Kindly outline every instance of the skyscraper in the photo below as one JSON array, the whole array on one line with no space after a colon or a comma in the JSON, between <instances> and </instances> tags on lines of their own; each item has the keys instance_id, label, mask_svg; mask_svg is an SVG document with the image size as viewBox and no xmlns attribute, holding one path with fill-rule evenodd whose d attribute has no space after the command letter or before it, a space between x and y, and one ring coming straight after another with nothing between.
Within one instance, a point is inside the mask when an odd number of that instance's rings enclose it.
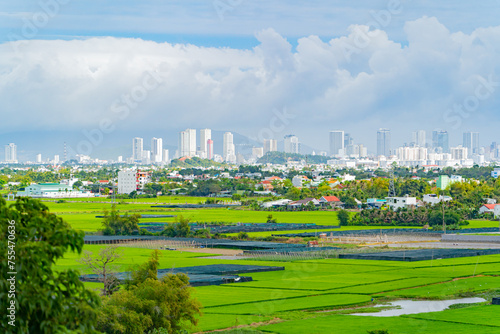
<instances>
[{"instance_id":1,"label":"skyscraper","mask_svg":"<svg viewBox=\"0 0 500 334\"><path fill-rule=\"evenodd\" d=\"M133 140L133 152L132 157L134 161L142 161L143 155L143 138L135 137Z\"/></svg>"},{"instance_id":2,"label":"skyscraper","mask_svg":"<svg viewBox=\"0 0 500 334\"><path fill-rule=\"evenodd\" d=\"M18 162L17 157L17 145L13 143L9 143L11 144L5 145L5 161L8 162L12 163L16 163Z\"/></svg>"},{"instance_id":3,"label":"skyscraper","mask_svg":"<svg viewBox=\"0 0 500 334\"><path fill-rule=\"evenodd\" d=\"M201 129L200 132L200 138L199 145L200 155L202 158L206 158L208 157L207 152L207 144L209 139L210 141L211 137L211 129Z\"/></svg>"},{"instance_id":4,"label":"skyscraper","mask_svg":"<svg viewBox=\"0 0 500 334\"><path fill-rule=\"evenodd\" d=\"M415 146L421 147L425 147L426 145L426 131L424 130L417 130L419 131L414 131L412 134L412 144Z\"/></svg>"},{"instance_id":5,"label":"skyscraper","mask_svg":"<svg viewBox=\"0 0 500 334\"><path fill-rule=\"evenodd\" d=\"M223 138L223 157L225 161L230 162L235 162L236 160L235 147L233 141L233 134L230 132L225 132Z\"/></svg>"},{"instance_id":6,"label":"skyscraper","mask_svg":"<svg viewBox=\"0 0 500 334\"><path fill-rule=\"evenodd\" d=\"M264 154L266 154L268 152L272 152L277 151L277 140L273 139L264 139L263 142Z\"/></svg>"},{"instance_id":7,"label":"skyscraper","mask_svg":"<svg viewBox=\"0 0 500 334\"><path fill-rule=\"evenodd\" d=\"M207 154L206 158L210 160L212 160L214 156L213 149L213 141L212 139L208 139L207 142Z\"/></svg>"},{"instance_id":8,"label":"skyscraper","mask_svg":"<svg viewBox=\"0 0 500 334\"><path fill-rule=\"evenodd\" d=\"M433 131L432 138L432 144L434 151L438 152L439 153L448 153L450 152L448 131L439 130L435 130L437 131Z\"/></svg>"},{"instance_id":9,"label":"skyscraper","mask_svg":"<svg viewBox=\"0 0 500 334\"><path fill-rule=\"evenodd\" d=\"M163 145L162 138L157 138L153 137L151 143L151 150L152 162L157 163L161 163L163 160Z\"/></svg>"},{"instance_id":10,"label":"skyscraper","mask_svg":"<svg viewBox=\"0 0 500 334\"><path fill-rule=\"evenodd\" d=\"M472 155L477 154L479 154L479 133L477 132L464 132L463 135L463 147L467 148L468 158L472 157Z\"/></svg>"},{"instance_id":11,"label":"skyscraper","mask_svg":"<svg viewBox=\"0 0 500 334\"><path fill-rule=\"evenodd\" d=\"M391 130L382 128L378 130L377 135L377 154L378 156L382 156L382 155L387 157L390 156L391 152L391 136L390 131Z\"/></svg>"},{"instance_id":12,"label":"skyscraper","mask_svg":"<svg viewBox=\"0 0 500 334\"><path fill-rule=\"evenodd\" d=\"M185 131L181 131L179 134L179 151L180 157L188 156L192 157L196 155L196 130L192 129L186 129Z\"/></svg>"},{"instance_id":13,"label":"skyscraper","mask_svg":"<svg viewBox=\"0 0 500 334\"><path fill-rule=\"evenodd\" d=\"M334 131L330 131L329 145L330 147L330 155L333 156L343 155L345 152L344 153L345 145L345 138L344 131L340 130L336 130ZM350 137L347 133L346 135Z\"/></svg>"},{"instance_id":14,"label":"skyscraper","mask_svg":"<svg viewBox=\"0 0 500 334\"><path fill-rule=\"evenodd\" d=\"M285 153L294 153L298 154L300 151L300 145L298 137L294 135L288 135L284 137L284 149Z\"/></svg>"}]
</instances>

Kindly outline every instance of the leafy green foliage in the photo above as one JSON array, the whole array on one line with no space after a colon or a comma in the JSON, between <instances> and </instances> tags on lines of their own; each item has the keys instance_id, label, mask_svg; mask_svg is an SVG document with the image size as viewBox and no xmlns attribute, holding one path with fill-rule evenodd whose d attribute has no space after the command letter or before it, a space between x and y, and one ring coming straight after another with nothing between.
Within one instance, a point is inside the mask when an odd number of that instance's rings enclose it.
<instances>
[{"instance_id":1,"label":"leafy green foliage","mask_svg":"<svg viewBox=\"0 0 500 334\"><path fill-rule=\"evenodd\" d=\"M189 223L189 219L182 216L182 215L177 218L176 217L176 222L165 227L161 234L170 237L189 237L191 234Z\"/></svg>"},{"instance_id":2,"label":"leafy green foliage","mask_svg":"<svg viewBox=\"0 0 500 334\"><path fill-rule=\"evenodd\" d=\"M98 329L106 333L134 333L141 334L147 332L160 333L164 332L171 333L179 333L191 324L196 325L198 321L197 316L201 314L201 304L191 297L192 289L189 285L189 278L184 274L168 275L158 281L157 274L160 253L157 249L151 253L151 258L137 270L133 271L132 278L128 283L127 289L117 292L110 297L105 297L98 319Z\"/></svg>"},{"instance_id":3,"label":"leafy green foliage","mask_svg":"<svg viewBox=\"0 0 500 334\"><path fill-rule=\"evenodd\" d=\"M111 208L111 212L104 210L103 227L104 227L102 231L104 235L130 235L139 230L138 223L141 216L140 214L136 214L120 216L119 212L116 210L116 206L114 203Z\"/></svg>"},{"instance_id":4,"label":"leafy green foliage","mask_svg":"<svg viewBox=\"0 0 500 334\"><path fill-rule=\"evenodd\" d=\"M0 213L1 227L0 250L2 257L0 268L3 275L13 271L17 272L16 279L16 302L17 300L15 327L10 326L2 319L0 330L4 333L52 333L72 331L76 332L95 333L96 314L95 309L99 304L99 298L95 293L86 290L79 278L78 272L71 270L54 272L52 266L56 260L62 258L66 251L70 250L81 253L83 245L83 232L73 230L60 218L49 212L47 207L37 200L29 198L22 198L10 206L0 197ZM4 313L11 299L7 295L10 284L3 278L0 282L0 307ZM15 248L8 242L9 226L14 226L7 222L15 222ZM8 263L3 254L7 254L8 250L15 251L15 266L14 270L8 267L13 263Z\"/></svg>"},{"instance_id":5,"label":"leafy green foliage","mask_svg":"<svg viewBox=\"0 0 500 334\"><path fill-rule=\"evenodd\" d=\"M127 288L129 289L133 286L135 286L142 282L143 282L147 279L152 279L157 280L157 272L159 264L159 258L161 254L158 250L154 250L151 254L151 256L149 260L143 264L137 269L131 272L131 277L129 281L127 281Z\"/></svg>"},{"instance_id":6,"label":"leafy green foliage","mask_svg":"<svg viewBox=\"0 0 500 334\"><path fill-rule=\"evenodd\" d=\"M338 225L343 226L347 226L349 222L350 217L348 211L344 210L340 210L338 213L338 217L340 224Z\"/></svg>"}]
</instances>

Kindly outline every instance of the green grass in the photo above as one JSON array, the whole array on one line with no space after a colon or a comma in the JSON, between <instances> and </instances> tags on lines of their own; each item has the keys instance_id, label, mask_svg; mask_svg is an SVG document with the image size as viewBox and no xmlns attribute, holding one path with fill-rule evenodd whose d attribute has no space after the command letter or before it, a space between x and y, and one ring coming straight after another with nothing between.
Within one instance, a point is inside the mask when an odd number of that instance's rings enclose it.
<instances>
[{"instance_id":1,"label":"green grass","mask_svg":"<svg viewBox=\"0 0 500 334\"><path fill-rule=\"evenodd\" d=\"M441 312L426 313L422 314L408 315L406 316L416 319L421 319L437 321L444 321L463 324L493 326L500 327L500 317L498 315L500 311L500 306L496 305L480 305L478 306L473 306L457 309L452 309ZM500 328L496 329L500 333Z\"/></svg>"},{"instance_id":2,"label":"green grass","mask_svg":"<svg viewBox=\"0 0 500 334\"><path fill-rule=\"evenodd\" d=\"M255 302L236 305L205 308L204 313L231 314L264 315L270 315L277 312L299 310L322 309L339 307L340 306L346 306L355 304L366 303L370 301L371 297L363 295L345 294L333 294L329 295L324 295L301 297L275 300L273 301Z\"/></svg>"},{"instance_id":3,"label":"green grass","mask_svg":"<svg viewBox=\"0 0 500 334\"><path fill-rule=\"evenodd\" d=\"M319 316L311 319L288 321L271 325L259 327L258 329L267 332L292 334L315 333L359 334L366 334L368 330L385 329L394 334L398 333L410 334L437 333L450 334L491 334L500 332L500 327L496 327L484 325L475 325L456 323L452 323L444 321L436 321L424 319L418 319L406 317L372 317L345 315L331 315L327 316ZM489 316L496 316L498 315L490 311Z\"/></svg>"},{"instance_id":4,"label":"green grass","mask_svg":"<svg viewBox=\"0 0 500 334\"><path fill-rule=\"evenodd\" d=\"M460 279L438 284L406 289L383 293L382 295L386 297L418 298L425 298L440 299L461 294L477 293L483 291L495 289L500 289L500 277L470 277L472 278Z\"/></svg>"},{"instance_id":5,"label":"green grass","mask_svg":"<svg viewBox=\"0 0 500 334\"><path fill-rule=\"evenodd\" d=\"M480 220L469 220L469 225L463 226L463 228L489 228L494 227L492 228L497 228L499 227L499 223L498 221Z\"/></svg>"}]
</instances>

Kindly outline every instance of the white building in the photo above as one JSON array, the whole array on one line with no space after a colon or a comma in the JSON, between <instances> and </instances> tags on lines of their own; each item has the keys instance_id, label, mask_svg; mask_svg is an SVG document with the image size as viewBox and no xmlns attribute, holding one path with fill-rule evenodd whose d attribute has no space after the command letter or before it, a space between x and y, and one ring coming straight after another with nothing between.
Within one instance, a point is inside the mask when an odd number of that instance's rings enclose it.
<instances>
[{"instance_id":1,"label":"white building","mask_svg":"<svg viewBox=\"0 0 500 334\"><path fill-rule=\"evenodd\" d=\"M277 151L277 140L273 139L264 139L263 142L264 154L266 154L268 152L272 152Z\"/></svg>"},{"instance_id":2,"label":"white building","mask_svg":"<svg viewBox=\"0 0 500 334\"><path fill-rule=\"evenodd\" d=\"M163 160L163 143L162 138L158 138L154 137L151 141L151 161L155 163L161 163Z\"/></svg>"},{"instance_id":3,"label":"white building","mask_svg":"<svg viewBox=\"0 0 500 334\"><path fill-rule=\"evenodd\" d=\"M412 141L413 145L421 147L426 147L426 131L424 130L419 130L412 133Z\"/></svg>"},{"instance_id":4,"label":"white building","mask_svg":"<svg viewBox=\"0 0 500 334\"><path fill-rule=\"evenodd\" d=\"M491 177L496 178L498 178L500 175L500 168L494 168L494 169L491 173Z\"/></svg>"},{"instance_id":5,"label":"white building","mask_svg":"<svg viewBox=\"0 0 500 334\"><path fill-rule=\"evenodd\" d=\"M138 190L138 183L136 170L130 169L132 170L122 170L118 172L118 194L129 194L134 191Z\"/></svg>"},{"instance_id":6,"label":"white building","mask_svg":"<svg viewBox=\"0 0 500 334\"><path fill-rule=\"evenodd\" d=\"M212 140L211 129L201 129L200 132L200 138L199 145L200 157L203 158L207 158L208 156L208 140Z\"/></svg>"},{"instance_id":7,"label":"white building","mask_svg":"<svg viewBox=\"0 0 500 334\"><path fill-rule=\"evenodd\" d=\"M423 147L399 147L396 152L397 158L402 161L422 161L427 160L428 156L427 148Z\"/></svg>"},{"instance_id":8,"label":"white building","mask_svg":"<svg viewBox=\"0 0 500 334\"><path fill-rule=\"evenodd\" d=\"M234 147L233 138L233 134L230 132L226 132L225 134L224 132L223 143L223 157L225 161L232 163L236 162L235 145Z\"/></svg>"},{"instance_id":9,"label":"white building","mask_svg":"<svg viewBox=\"0 0 500 334\"><path fill-rule=\"evenodd\" d=\"M187 129L184 131L180 132L179 137L179 151L180 157L182 157L187 156L192 157L196 155L196 130L194 129Z\"/></svg>"},{"instance_id":10,"label":"white building","mask_svg":"<svg viewBox=\"0 0 500 334\"><path fill-rule=\"evenodd\" d=\"M309 180L306 176L300 175L295 175L292 179L292 183L294 187L300 188L303 187L304 182Z\"/></svg>"},{"instance_id":11,"label":"white building","mask_svg":"<svg viewBox=\"0 0 500 334\"><path fill-rule=\"evenodd\" d=\"M401 208L409 207L418 205L417 204L416 197L410 197L407 195L403 197L388 197L386 198L387 202L387 205L396 211L397 210Z\"/></svg>"},{"instance_id":12,"label":"white building","mask_svg":"<svg viewBox=\"0 0 500 334\"><path fill-rule=\"evenodd\" d=\"M468 158L468 150L467 148L460 145L461 146L450 148L450 152L452 157L452 160L464 160Z\"/></svg>"},{"instance_id":13,"label":"white building","mask_svg":"<svg viewBox=\"0 0 500 334\"><path fill-rule=\"evenodd\" d=\"M344 131L340 130L336 130L334 131L330 131L329 139L330 155L331 156L343 156L345 153L344 148L345 150L344 143Z\"/></svg>"},{"instance_id":14,"label":"white building","mask_svg":"<svg viewBox=\"0 0 500 334\"><path fill-rule=\"evenodd\" d=\"M141 162L143 157L143 138L142 138L137 137L133 138L133 151L132 158L134 162Z\"/></svg>"},{"instance_id":15,"label":"white building","mask_svg":"<svg viewBox=\"0 0 500 334\"><path fill-rule=\"evenodd\" d=\"M40 163L38 164L42 163L42 156L41 154L37 154L36 157L36 163Z\"/></svg>"},{"instance_id":16,"label":"white building","mask_svg":"<svg viewBox=\"0 0 500 334\"><path fill-rule=\"evenodd\" d=\"M5 145L5 161L9 163L16 163L18 162L17 157L17 145L13 143L9 143L11 144Z\"/></svg>"},{"instance_id":17,"label":"white building","mask_svg":"<svg viewBox=\"0 0 500 334\"><path fill-rule=\"evenodd\" d=\"M25 188L25 190L16 194L17 197L49 198L72 198L91 197L95 196L89 192L83 192L78 190L74 190L71 186L67 184L51 183L42 183L40 184L33 184Z\"/></svg>"},{"instance_id":18,"label":"white building","mask_svg":"<svg viewBox=\"0 0 500 334\"><path fill-rule=\"evenodd\" d=\"M425 194L423 197L423 202L425 203L429 203L433 205L439 203L443 201L445 202L453 200L452 199L452 197L448 196L439 196L435 194Z\"/></svg>"},{"instance_id":19,"label":"white building","mask_svg":"<svg viewBox=\"0 0 500 334\"><path fill-rule=\"evenodd\" d=\"M164 149L163 152L162 157L162 161L163 163L167 163L168 164L170 160L169 154L169 150L168 149Z\"/></svg>"},{"instance_id":20,"label":"white building","mask_svg":"<svg viewBox=\"0 0 500 334\"><path fill-rule=\"evenodd\" d=\"M298 154L300 151L300 145L298 137L294 135L288 135L284 137L284 152L287 153L293 153Z\"/></svg>"},{"instance_id":21,"label":"white building","mask_svg":"<svg viewBox=\"0 0 500 334\"><path fill-rule=\"evenodd\" d=\"M253 147L252 150L252 156L254 159L258 159L262 157L264 155L264 151L263 147Z\"/></svg>"}]
</instances>

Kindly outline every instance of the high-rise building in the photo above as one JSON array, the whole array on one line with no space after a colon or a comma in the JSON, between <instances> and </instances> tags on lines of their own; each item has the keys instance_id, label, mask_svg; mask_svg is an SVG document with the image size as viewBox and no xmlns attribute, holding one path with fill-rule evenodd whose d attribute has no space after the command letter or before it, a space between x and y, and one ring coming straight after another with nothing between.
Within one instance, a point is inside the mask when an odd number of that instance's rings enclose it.
<instances>
[{"instance_id":1,"label":"high-rise building","mask_svg":"<svg viewBox=\"0 0 500 334\"><path fill-rule=\"evenodd\" d=\"M192 157L196 155L196 130L194 129L187 129L184 131L180 132L179 137L179 151L180 157L188 156Z\"/></svg>"},{"instance_id":2,"label":"high-rise building","mask_svg":"<svg viewBox=\"0 0 500 334\"><path fill-rule=\"evenodd\" d=\"M263 147L253 147L252 150L252 157L256 159L258 159L262 157L264 155L263 151Z\"/></svg>"},{"instance_id":3,"label":"high-rise building","mask_svg":"<svg viewBox=\"0 0 500 334\"><path fill-rule=\"evenodd\" d=\"M153 137L151 143L151 158L152 162L157 163L161 163L163 160L163 143L162 138L157 138Z\"/></svg>"},{"instance_id":4,"label":"high-rise building","mask_svg":"<svg viewBox=\"0 0 500 334\"><path fill-rule=\"evenodd\" d=\"M472 155L481 153L479 151L480 146L479 145L479 133L477 132L464 132L463 135L463 147L467 148L468 155L469 159Z\"/></svg>"},{"instance_id":5,"label":"high-rise building","mask_svg":"<svg viewBox=\"0 0 500 334\"><path fill-rule=\"evenodd\" d=\"M16 163L18 162L17 157L17 145L13 143L9 143L11 144L5 145L5 161L8 162L12 163Z\"/></svg>"},{"instance_id":6,"label":"high-rise building","mask_svg":"<svg viewBox=\"0 0 500 334\"><path fill-rule=\"evenodd\" d=\"M468 148L460 145L461 146L451 148L450 150L452 159L455 160L463 160L468 158Z\"/></svg>"},{"instance_id":7,"label":"high-rise building","mask_svg":"<svg viewBox=\"0 0 500 334\"><path fill-rule=\"evenodd\" d=\"M377 155L380 156L385 156L387 157L391 155L391 134L389 129L384 129L382 128L378 130L377 135Z\"/></svg>"},{"instance_id":8,"label":"high-rise building","mask_svg":"<svg viewBox=\"0 0 500 334\"><path fill-rule=\"evenodd\" d=\"M200 149L199 147L200 155L202 158L206 158L208 157L207 152L207 148L208 140L212 139L211 136L211 129L201 129L200 132L200 139L199 143Z\"/></svg>"},{"instance_id":9,"label":"high-rise building","mask_svg":"<svg viewBox=\"0 0 500 334\"><path fill-rule=\"evenodd\" d=\"M36 157L36 163L42 163L42 156L41 154L37 154Z\"/></svg>"},{"instance_id":10,"label":"high-rise building","mask_svg":"<svg viewBox=\"0 0 500 334\"><path fill-rule=\"evenodd\" d=\"M433 131L432 138L432 145L435 152L440 153L448 153L450 152L449 143L449 138L448 133L447 131L439 130L435 130L437 131Z\"/></svg>"},{"instance_id":11,"label":"high-rise building","mask_svg":"<svg viewBox=\"0 0 500 334\"><path fill-rule=\"evenodd\" d=\"M264 139L263 142L264 154L266 154L268 152L272 152L277 151L277 140L273 139Z\"/></svg>"},{"instance_id":12,"label":"high-rise building","mask_svg":"<svg viewBox=\"0 0 500 334\"><path fill-rule=\"evenodd\" d=\"M162 158L162 162L167 163L169 163L170 159L169 161L169 151L168 149L164 149L163 152Z\"/></svg>"},{"instance_id":13,"label":"high-rise building","mask_svg":"<svg viewBox=\"0 0 500 334\"><path fill-rule=\"evenodd\" d=\"M344 136L344 131L340 130L336 130L334 131L330 131L329 145L330 147L330 154L331 156L335 156L344 155L345 153L345 145L346 139L349 143L350 139L350 134L346 134ZM344 138L348 136L349 138L348 138Z\"/></svg>"},{"instance_id":14,"label":"high-rise building","mask_svg":"<svg viewBox=\"0 0 500 334\"><path fill-rule=\"evenodd\" d=\"M133 152L132 157L135 162L140 161L142 161L143 155L143 138L135 137L133 140Z\"/></svg>"},{"instance_id":15,"label":"high-rise building","mask_svg":"<svg viewBox=\"0 0 500 334\"><path fill-rule=\"evenodd\" d=\"M212 160L214 157L213 145L213 141L212 139L208 139L207 142L207 159Z\"/></svg>"},{"instance_id":16,"label":"high-rise building","mask_svg":"<svg viewBox=\"0 0 500 334\"><path fill-rule=\"evenodd\" d=\"M426 147L426 131L424 130L417 130L419 131L414 131L412 134L412 146L425 147Z\"/></svg>"},{"instance_id":17,"label":"high-rise building","mask_svg":"<svg viewBox=\"0 0 500 334\"><path fill-rule=\"evenodd\" d=\"M285 153L294 153L298 154L300 151L300 145L298 137L294 135L288 135L284 137L284 149Z\"/></svg>"},{"instance_id":18,"label":"high-rise building","mask_svg":"<svg viewBox=\"0 0 500 334\"><path fill-rule=\"evenodd\" d=\"M55 155L54 158L53 162L55 163L53 164L58 164L60 161L60 157L59 155Z\"/></svg>"},{"instance_id":19,"label":"high-rise building","mask_svg":"<svg viewBox=\"0 0 500 334\"><path fill-rule=\"evenodd\" d=\"M236 160L235 147L233 141L233 134L230 132L225 132L223 138L223 159L228 162L235 162Z\"/></svg>"}]
</instances>

